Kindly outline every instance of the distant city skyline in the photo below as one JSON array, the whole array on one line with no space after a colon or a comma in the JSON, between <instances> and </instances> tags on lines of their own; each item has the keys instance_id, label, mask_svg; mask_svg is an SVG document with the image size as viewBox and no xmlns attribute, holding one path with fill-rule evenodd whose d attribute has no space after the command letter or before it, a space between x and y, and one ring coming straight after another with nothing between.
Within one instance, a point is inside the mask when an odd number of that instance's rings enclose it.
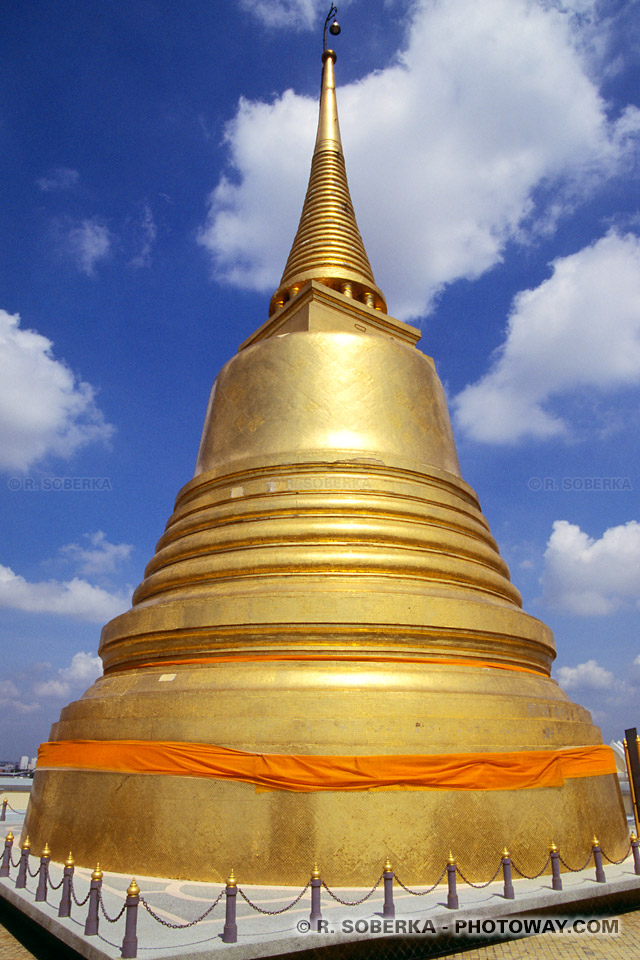
<instances>
[{"instance_id":1,"label":"distant city skyline","mask_svg":"<svg viewBox=\"0 0 640 960\"><path fill-rule=\"evenodd\" d=\"M211 382L238 345L264 321L297 225L306 186L317 112L323 24L329 5L309 0L233 0L225 4L134 0L89 5L79 0L38 0L0 8L1 167L8 194L0 216L0 505L4 533L0 558L0 756L33 756L66 703L79 697L100 673L100 626L127 608L181 488L191 478ZM463 476L475 489L526 608L554 629L558 654L552 675L576 701L591 710L606 743L639 725L640 463L640 60L636 3L608 10L593 0L352 0L339 4L336 70L341 127L352 199L367 253L392 315L415 324L447 390Z\"/></svg>"}]
</instances>

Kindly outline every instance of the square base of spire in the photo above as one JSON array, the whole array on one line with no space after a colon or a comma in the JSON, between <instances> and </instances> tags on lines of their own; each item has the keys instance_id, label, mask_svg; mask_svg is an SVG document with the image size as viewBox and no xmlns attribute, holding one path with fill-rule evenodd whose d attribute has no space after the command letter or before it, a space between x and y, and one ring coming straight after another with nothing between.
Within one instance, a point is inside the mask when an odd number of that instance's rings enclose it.
<instances>
[{"instance_id":1,"label":"square base of spire","mask_svg":"<svg viewBox=\"0 0 640 960\"><path fill-rule=\"evenodd\" d=\"M248 338L238 347L239 351L261 340L289 333L303 331L326 332L346 332L372 335L400 341L414 347L420 339L421 333L418 329L343 294L315 280L311 280L302 287L299 292L278 310Z\"/></svg>"}]
</instances>

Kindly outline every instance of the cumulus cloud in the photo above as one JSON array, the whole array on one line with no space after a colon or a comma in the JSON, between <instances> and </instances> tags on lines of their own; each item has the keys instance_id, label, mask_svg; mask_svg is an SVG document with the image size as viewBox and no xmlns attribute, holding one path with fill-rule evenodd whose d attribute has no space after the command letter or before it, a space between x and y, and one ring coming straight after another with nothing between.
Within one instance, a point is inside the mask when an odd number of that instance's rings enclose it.
<instances>
[{"instance_id":1,"label":"cumulus cloud","mask_svg":"<svg viewBox=\"0 0 640 960\"><path fill-rule=\"evenodd\" d=\"M513 442L525 437L541 439L570 435L572 425L553 408L553 400L589 386L600 393L640 384L640 237L633 235L620 236L614 230L593 244L572 255L554 260L552 276L535 289L520 292L513 302L506 338L491 370L476 383L465 388L453 401L456 423L462 432L476 441L498 443Z\"/></svg>"},{"instance_id":2,"label":"cumulus cloud","mask_svg":"<svg viewBox=\"0 0 640 960\"><path fill-rule=\"evenodd\" d=\"M576 525L564 520L555 521L544 557L545 566L541 581L543 588L543 598L548 605L568 613L584 616L604 616L630 604L640 605L640 523L633 521L607 529L599 540L591 538Z\"/></svg>"},{"instance_id":3,"label":"cumulus cloud","mask_svg":"<svg viewBox=\"0 0 640 960\"><path fill-rule=\"evenodd\" d=\"M111 235L107 226L96 217L91 217L58 228L59 237L63 249L73 260L80 271L91 277L95 276L97 263L109 256L112 243Z\"/></svg>"},{"instance_id":4,"label":"cumulus cloud","mask_svg":"<svg viewBox=\"0 0 640 960\"><path fill-rule=\"evenodd\" d=\"M60 167L54 169L48 177L39 178L36 182L41 191L46 192L56 192L70 189L78 183L79 179L79 172L74 169L64 167Z\"/></svg>"},{"instance_id":5,"label":"cumulus cloud","mask_svg":"<svg viewBox=\"0 0 640 960\"><path fill-rule=\"evenodd\" d=\"M579 689L608 690L617 684L613 673L600 665L592 659L573 667L560 667L557 671L557 681L565 690Z\"/></svg>"},{"instance_id":6,"label":"cumulus cloud","mask_svg":"<svg viewBox=\"0 0 640 960\"><path fill-rule=\"evenodd\" d=\"M53 356L53 343L35 331L21 328L19 316L0 310L0 470L25 470L48 455L68 457L87 443L106 440L113 434L113 427L106 422L95 401L95 389L87 383L78 380L65 364Z\"/></svg>"},{"instance_id":7,"label":"cumulus cloud","mask_svg":"<svg viewBox=\"0 0 640 960\"><path fill-rule=\"evenodd\" d=\"M78 573L84 576L100 575L109 574L115 572L118 566L129 557L133 548L133 544L114 544L107 541L104 531L97 531L94 533L85 535L86 545L75 542L64 545L60 550L61 554L65 556L75 564Z\"/></svg>"},{"instance_id":8,"label":"cumulus cloud","mask_svg":"<svg viewBox=\"0 0 640 960\"><path fill-rule=\"evenodd\" d=\"M242 9L258 18L264 25L281 29L284 24L295 29L311 29L317 21L320 12L326 12L327 7L326 0L240 0L240 5ZM341 5L345 7L347 0L342 0Z\"/></svg>"},{"instance_id":9,"label":"cumulus cloud","mask_svg":"<svg viewBox=\"0 0 640 960\"><path fill-rule=\"evenodd\" d=\"M130 604L130 594L120 593L113 593L94 585L83 579L76 577L68 581L51 580L31 583L8 567L0 565L0 607L20 610L32 613L48 613L71 617L97 623L103 623L126 610Z\"/></svg>"},{"instance_id":10,"label":"cumulus cloud","mask_svg":"<svg viewBox=\"0 0 640 960\"><path fill-rule=\"evenodd\" d=\"M501 260L506 243L550 224L592 184L611 175L634 149L640 127L640 112L633 107L611 122L596 86L588 75L575 11L521 0L423 0L415 3L406 47L391 65L339 90L341 123L354 206L377 281L386 294L391 313L406 319L424 314L443 286L461 277L474 278ZM216 279L265 292L277 286L302 206L317 115L317 102L288 90L269 104L242 100L226 131L230 171L210 194L207 220L200 233L200 242L209 250Z\"/></svg>"},{"instance_id":11,"label":"cumulus cloud","mask_svg":"<svg viewBox=\"0 0 640 960\"><path fill-rule=\"evenodd\" d=\"M151 254L157 235L157 229L151 208L148 203L145 203L135 229L135 240L137 247L137 253L129 260L129 265L137 269L150 267L152 262Z\"/></svg>"},{"instance_id":12,"label":"cumulus cloud","mask_svg":"<svg viewBox=\"0 0 640 960\"><path fill-rule=\"evenodd\" d=\"M35 683L33 687L33 694L37 697L68 698L75 687L85 689L93 683L102 673L102 663L99 657L85 652L78 652L73 657L69 666L58 670L56 675L48 680Z\"/></svg>"},{"instance_id":13,"label":"cumulus cloud","mask_svg":"<svg viewBox=\"0 0 640 960\"><path fill-rule=\"evenodd\" d=\"M0 703L4 703L9 699L13 699L19 697L19 690L13 681L9 680L2 680L0 683Z\"/></svg>"}]
</instances>

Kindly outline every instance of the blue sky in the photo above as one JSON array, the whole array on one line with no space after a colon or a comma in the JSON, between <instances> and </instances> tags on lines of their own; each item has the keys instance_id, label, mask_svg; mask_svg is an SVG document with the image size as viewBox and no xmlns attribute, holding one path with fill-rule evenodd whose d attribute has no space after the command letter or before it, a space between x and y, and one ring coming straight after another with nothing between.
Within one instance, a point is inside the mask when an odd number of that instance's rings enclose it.
<instances>
[{"instance_id":1,"label":"blue sky","mask_svg":"<svg viewBox=\"0 0 640 960\"><path fill-rule=\"evenodd\" d=\"M96 675L100 625L127 606L181 487L192 475L210 386L220 366L264 319L296 228L307 182L317 111L322 25L329 6L310 0L187 0L177 5L166 0L37 0L0 6L0 506L3 521L0 548L0 758L34 754L64 704L80 695ZM586 0L352 0L340 4L337 72L340 117L352 197L369 257L392 314L422 327L421 349L433 356L448 393L464 478L474 486L528 610L554 628L558 653L554 674L576 700L591 709L607 741L639 722L640 640L639 416L640 356L640 4Z\"/></svg>"}]
</instances>

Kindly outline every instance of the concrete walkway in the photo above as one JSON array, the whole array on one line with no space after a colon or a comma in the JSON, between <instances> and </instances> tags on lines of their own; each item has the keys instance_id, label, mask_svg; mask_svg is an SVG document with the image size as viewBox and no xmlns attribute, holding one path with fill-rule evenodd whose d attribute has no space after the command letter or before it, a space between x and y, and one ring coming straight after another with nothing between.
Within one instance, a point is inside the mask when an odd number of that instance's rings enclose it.
<instances>
[{"instance_id":1,"label":"concrete walkway","mask_svg":"<svg viewBox=\"0 0 640 960\"><path fill-rule=\"evenodd\" d=\"M233 960L268 957L379 957L409 960L439 955L460 956L463 949L465 960L499 960L515 957L543 957L587 960L640 958L640 876L635 875L631 856L621 866L605 863L606 883L596 883L593 863L581 873L563 873L563 891L553 891L548 874L535 880L514 879L515 900L505 900L501 878L481 890L458 881L459 910L446 909L446 884L423 896L414 896L394 884L396 919L385 927L382 916L383 890L381 884L363 904L348 906L340 903L322 888L323 933L309 932L310 890L306 890L299 901L284 913L265 915L255 910L248 901L265 911L281 911L299 895L300 889L249 886L240 882L237 914L238 942L228 945L221 940L225 914L224 893L211 913L191 927L179 928L198 919L222 892L222 885L144 877L137 878L145 905L140 904L138 922L138 956L148 958L174 958L178 960L210 960L223 957ZM119 957L124 931L124 917L111 925L101 913L98 936L84 937L87 906L73 906L71 919L57 918L60 890L49 889L47 902L35 903L37 879L29 876L26 890L15 889L16 867L11 868L11 877L0 879L0 897L88 960ZM106 912L113 918L121 911L130 876L105 873L101 890ZM75 868L74 885L76 900L83 901L89 890L90 870ZM333 892L343 901L360 900L368 891L342 888ZM481 945L500 936L521 936L527 922L533 936L488 946ZM62 864L50 864L50 881L56 886L62 881ZM21 818L11 814L4 825L19 836ZM1 953L0 957L15 960L39 954ZM31 872L38 868L38 858L31 856ZM21 852L14 846L14 864Z\"/></svg>"}]
</instances>

